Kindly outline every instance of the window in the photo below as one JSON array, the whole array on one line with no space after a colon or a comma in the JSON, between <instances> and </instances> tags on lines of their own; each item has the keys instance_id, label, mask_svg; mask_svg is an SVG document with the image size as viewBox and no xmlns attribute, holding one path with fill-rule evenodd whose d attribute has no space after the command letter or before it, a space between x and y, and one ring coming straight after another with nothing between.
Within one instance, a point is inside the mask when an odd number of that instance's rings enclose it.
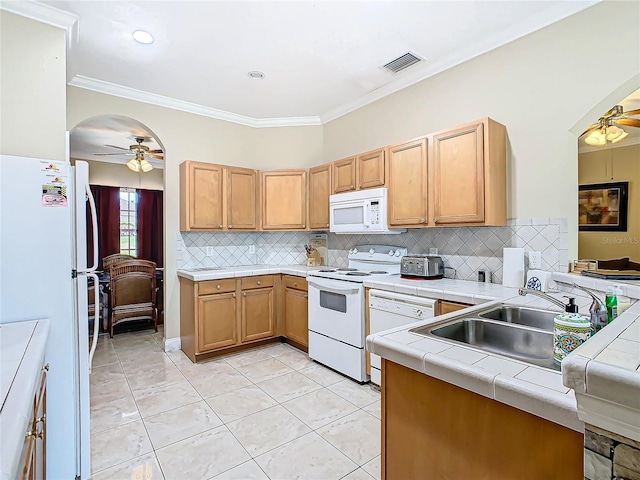
<instances>
[{"instance_id":1,"label":"window","mask_svg":"<svg viewBox=\"0 0 640 480\"><path fill-rule=\"evenodd\" d=\"M120 253L137 257L138 247L137 197L137 193L135 189L127 188L120 188Z\"/></svg>"}]
</instances>

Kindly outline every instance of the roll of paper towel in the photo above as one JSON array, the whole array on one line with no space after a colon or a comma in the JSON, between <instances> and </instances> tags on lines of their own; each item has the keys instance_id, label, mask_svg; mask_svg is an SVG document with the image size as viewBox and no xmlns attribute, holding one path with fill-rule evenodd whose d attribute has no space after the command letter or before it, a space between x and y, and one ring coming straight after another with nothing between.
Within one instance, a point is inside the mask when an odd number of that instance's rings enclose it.
<instances>
[{"instance_id":1,"label":"roll of paper towel","mask_svg":"<svg viewBox=\"0 0 640 480\"><path fill-rule=\"evenodd\" d=\"M524 264L524 248L503 248L503 286L521 288L524 284L524 275L525 271Z\"/></svg>"}]
</instances>

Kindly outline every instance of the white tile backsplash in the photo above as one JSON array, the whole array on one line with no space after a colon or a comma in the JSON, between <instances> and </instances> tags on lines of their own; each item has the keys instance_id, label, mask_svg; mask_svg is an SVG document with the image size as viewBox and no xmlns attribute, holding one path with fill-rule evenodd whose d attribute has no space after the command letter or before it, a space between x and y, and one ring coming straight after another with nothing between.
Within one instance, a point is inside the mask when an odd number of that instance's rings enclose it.
<instances>
[{"instance_id":1,"label":"white tile backsplash","mask_svg":"<svg viewBox=\"0 0 640 480\"><path fill-rule=\"evenodd\" d=\"M460 227L417 229L409 229L406 233L390 235L341 235L328 233L329 263L335 266L347 266L349 249L359 244L385 244L408 248L409 253L427 253L430 247L436 247L447 268L445 276L468 280L475 280L479 269L491 270L494 283L502 283L502 248L516 246L523 247L527 251L542 251L543 269L551 271L566 271L568 240L566 235L560 235L567 219L557 218L538 218L534 219L510 219L506 227ZM289 264L304 264L306 259L303 245L309 242L309 232L182 232L182 238L178 242L178 268L186 268L264 264L284 265ZM213 246L213 256L206 256L206 246ZM249 245L256 245L255 253L249 254Z\"/></svg>"}]
</instances>

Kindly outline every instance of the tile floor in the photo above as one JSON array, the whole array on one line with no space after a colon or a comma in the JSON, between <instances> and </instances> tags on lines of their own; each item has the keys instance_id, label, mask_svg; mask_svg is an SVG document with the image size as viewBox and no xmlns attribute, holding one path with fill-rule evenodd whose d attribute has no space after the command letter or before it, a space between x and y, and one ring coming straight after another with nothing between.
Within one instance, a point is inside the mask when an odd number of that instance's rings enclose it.
<instances>
[{"instance_id":1,"label":"tile floor","mask_svg":"<svg viewBox=\"0 0 640 480\"><path fill-rule=\"evenodd\" d=\"M285 344L273 344L194 365L182 352L163 353L161 332L118 333L112 340L107 336L100 336L91 374L91 447L93 480L148 479L184 480L215 479L380 479L380 393L367 385L362 386L312 361L302 352Z\"/></svg>"}]
</instances>

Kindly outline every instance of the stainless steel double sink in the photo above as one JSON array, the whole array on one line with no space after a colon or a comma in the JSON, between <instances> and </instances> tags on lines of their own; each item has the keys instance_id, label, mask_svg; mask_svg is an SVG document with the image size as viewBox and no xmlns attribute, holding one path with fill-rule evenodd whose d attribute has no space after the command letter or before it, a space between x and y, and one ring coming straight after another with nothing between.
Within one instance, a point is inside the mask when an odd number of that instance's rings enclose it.
<instances>
[{"instance_id":1,"label":"stainless steel double sink","mask_svg":"<svg viewBox=\"0 0 640 480\"><path fill-rule=\"evenodd\" d=\"M553 321L558 312L511 306L495 306L485 310L469 315L461 316L443 324L415 328L409 331L422 335L437 337L456 343L465 344L484 351L501 355L535 365L555 370L560 370L560 366L553 361Z\"/></svg>"}]
</instances>

